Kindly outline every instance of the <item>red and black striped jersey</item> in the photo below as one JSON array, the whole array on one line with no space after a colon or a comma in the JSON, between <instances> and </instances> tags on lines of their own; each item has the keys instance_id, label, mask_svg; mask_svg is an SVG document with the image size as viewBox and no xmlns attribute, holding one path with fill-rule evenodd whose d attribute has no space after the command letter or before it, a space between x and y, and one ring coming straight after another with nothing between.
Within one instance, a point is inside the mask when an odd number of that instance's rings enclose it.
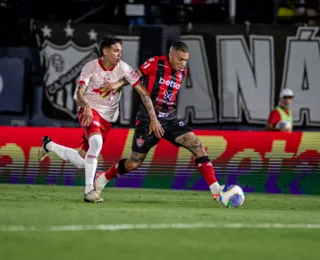
<instances>
[{"instance_id":1,"label":"red and black striped jersey","mask_svg":"<svg viewBox=\"0 0 320 260\"><path fill-rule=\"evenodd\" d=\"M168 56L155 56L142 64L139 69L145 77L145 86L150 94L154 107L156 114L159 119L171 119L176 118L177 114L177 96L179 91L181 87L182 81L187 75L187 71L186 67L183 71L174 71L169 61ZM137 119L149 118L148 114L143 104L141 103L137 113Z\"/></svg>"}]
</instances>

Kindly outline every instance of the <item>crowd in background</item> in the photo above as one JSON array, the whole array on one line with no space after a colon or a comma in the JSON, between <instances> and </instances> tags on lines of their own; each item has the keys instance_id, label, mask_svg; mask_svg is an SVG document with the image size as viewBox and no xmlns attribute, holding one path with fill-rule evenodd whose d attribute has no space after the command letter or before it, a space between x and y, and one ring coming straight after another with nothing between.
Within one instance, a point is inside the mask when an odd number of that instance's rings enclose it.
<instances>
[{"instance_id":1,"label":"crowd in background","mask_svg":"<svg viewBox=\"0 0 320 260\"><path fill-rule=\"evenodd\" d=\"M228 22L229 7L230 3L236 4L236 18L235 22L240 23L244 21L248 21L254 23L267 23L286 22L293 23L300 22L304 23L309 22L313 24L318 23L319 11L319 0L237 0L235 1L225 0L155 0L151 1L141 0L67 0L62 3L51 0L47 0L42 2L31 0L22 0L18 1L6 0L0 0L0 20L15 22L22 19L30 19L62 21L73 20L78 18L90 12L92 14L85 17L84 22L97 23L122 24L139 23L137 24L170 23L224 23ZM127 15L127 4L136 5L143 5L143 15L134 18Z\"/></svg>"}]
</instances>

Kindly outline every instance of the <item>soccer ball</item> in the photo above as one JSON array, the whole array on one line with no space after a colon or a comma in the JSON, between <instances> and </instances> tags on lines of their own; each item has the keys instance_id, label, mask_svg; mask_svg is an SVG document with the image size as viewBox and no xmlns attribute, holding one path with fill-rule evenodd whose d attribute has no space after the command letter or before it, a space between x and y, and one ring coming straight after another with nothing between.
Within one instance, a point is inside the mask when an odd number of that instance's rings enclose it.
<instances>
[{"instance_id":1,"label":"soccer ball","mask_svg":"<svg viewBox=\"0 0 320 260\"><path fill-rule=\"evenodd\" d=\"M220 200L222 204L229 208L230 207L239 207L244 203L245 197L243 190L239 186L235 185L229 185L224 187L220 195Z\"/></svg>"},{"instance_id":2,"label":"soccer ball","mask_svg":"<svg viewBox=\"0 0 320 260\"><path fill-rule=\"evenodd\" d=\"M292 126L290 122L286 121L282 121L280 122L276 125L276 129L281 129L283 128L287 130L292 130Z\"/></svg>"}]
</instances>

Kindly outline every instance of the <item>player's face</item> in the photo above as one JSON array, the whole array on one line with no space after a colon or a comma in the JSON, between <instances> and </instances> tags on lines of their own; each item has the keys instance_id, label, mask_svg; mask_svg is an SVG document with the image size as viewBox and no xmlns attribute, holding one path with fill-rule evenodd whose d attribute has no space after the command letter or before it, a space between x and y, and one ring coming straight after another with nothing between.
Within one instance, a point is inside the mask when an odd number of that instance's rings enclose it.
<instances>
[{"instance_id":1,"label":"player's face","mask_svg":"<svg viewBox=\"0 0 320 260\"><path fill-rule=\"evenodd\" d=\"M116 43L110 46L112 47L109 48L105 48L103 49L103 53L104 55L111 64L111 65L115 65L121 60L122 52L122 45L120 43Z\"/></svg>"},{"instance_id":2,"label":"player's face","mask_svg":"<svg viewBox=\"0 0 320 260\"><path fill-rule=\"evenodd\" d=\"M281 105L285 108L289 108L291 106L293 99L293 97L288 97L290 96L281 98Z\"/></svg>"},{"instance_id":3,"label":"player's face","mask_svg":"<svg viewBox=\"0 0 320 260\"><path fill-rule=\"evenodd\" d=\"M181 51L171 51L169 54L170 61L172 66L175 71L180 71L184 70L184 69L189 58L189 53L185 53Z\"/></svg>"}]
</instances>

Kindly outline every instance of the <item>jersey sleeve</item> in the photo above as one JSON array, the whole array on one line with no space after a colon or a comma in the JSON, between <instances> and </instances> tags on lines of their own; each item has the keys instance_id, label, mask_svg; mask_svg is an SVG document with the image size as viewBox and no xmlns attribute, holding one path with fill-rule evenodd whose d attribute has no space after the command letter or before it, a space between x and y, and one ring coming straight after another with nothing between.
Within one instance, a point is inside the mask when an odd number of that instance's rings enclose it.
<instances>
[{"instance_id":1,"label":"jersey sleeve","mask_svg":"<svg viewBox=\"0 0 320 260\"><path fill-rule=\"evenodd\" d=\"M144 76L148 76L149 75L156 71L157 71L158 58L159 57L155 56L146 61L140 66L139 70L141 71Z\"/></svg>"},{"instance_id":2,"label":"jersey sleeve","mask_svg":"<svg viewBox=\"0 0 320 260\"><path fill-rule=\"evenodd\" d=\"M275 126L280 122L281 118L279 111L275 110L273 110L270 114L268 120L268 124L271 124Z\"/></svg>"},{"instance_id":3,"label":"jersey sleeve","mask_svg":"<svg viewBox=\"0 0 320 260\"><path fill-rule=\"evenodd\" d=\"M140 79L138 75L132 67L126 63L123 62L122 66L123 70L123 74L125 79L134 87L138 84L140 83Z\"/></svg>"},{"instance_id":4,"label":"jersey sleeve","mask_svg":"<svg viewBox=\"0 0 320 260\"><path fill-rule=\"evenodd\" d=\"M82 84L86 86L87 87L90 80L94 73L94 64L91 62L85 64L81 72L79 79L78 84Z\"/></svg>"}]
</instances>

